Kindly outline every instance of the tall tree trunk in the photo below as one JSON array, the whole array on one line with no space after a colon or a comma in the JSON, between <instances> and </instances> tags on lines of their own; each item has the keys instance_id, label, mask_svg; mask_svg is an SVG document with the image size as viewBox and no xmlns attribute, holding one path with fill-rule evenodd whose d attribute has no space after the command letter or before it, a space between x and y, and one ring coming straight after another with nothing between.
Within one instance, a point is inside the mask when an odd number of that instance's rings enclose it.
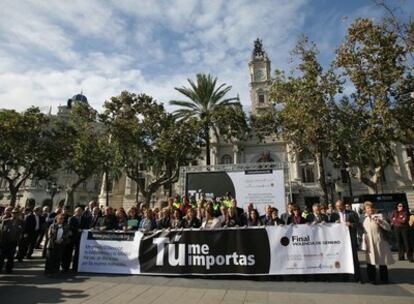
<instances>
[{"instance_id":1,"label":"tall tree trunk","mask_svg":"<svg viewBox=\"0 0 414 304\"><path fill-rule=\"evenodd\" d=\"M65 203L65 205L71 207L69 208L73 209L74 199L74 192L76 188L72 187L71 187L66 190Z\"/></svg>"},{"instance_id":2,"label":"tall tree trunk","mask_svg":"<svg viewBox=\"0 0 414 304\"><path fill-rule=\"evenodd\" d=\"M348 170L346 170L347 177L348 183L348 188L350 199L351 200L350 203L354 202L353 201L353 191L352 184L351 175L350 175Z\"/></svg>"},{"instance_id":3,"label":"tall tree trunk","mask_svg":"<svg viewBox=\"0 0 414 304\"><path fill-rule=\"evenodd\" d=\"M18 188L14 187L12 184L9 184L10 198L10 204L13 208L15 206L17 199Z\"/></svg>"},{"instance_id":4,"label":"tall tree trunk","mask_svg":"<svg viewBox=\"0 0 414 304\"><path fill-rule=\"evenodd\" d=\"M326 179L325 168L323 160L323 156L322 152L318 152L317 155L317 160L320 174L319 179L320 184L323 192L323 198L325 203L329 203L328 196L328 191L326 183Z\"/></svg>"},{"instance_id":5,"label":"tall tree trunk","mask_svg":"<svg viewBox=\"0 0 414 304\"><path fill-rule=\"evenodd\" d=\"M140 188L138 183L136 181L136 189L135 198L135 202L138 203L139 199L139 194Z\"/></svg>"},{"instance_id":6,"label":"tall tree trunk","mask_svg":"<svg viewBox=\"0 0 414 304\"><path fill-rule=\"evenodd\" d=\"M209 126L205 126L204 131L205 135L206 149L206 165L208 165L209 166L211 162L210 159L210 128Z\"/></svg>"},{"instance_id":7,"label":"tall tree trunk","mask_svg":"<svg viewBox=\"0 0 414 304\"><path fill-rule=\"evenodd\" d=\"M145 200L145 204L149 207L152 206L150 205L151 203L152 192L150 191L141 191L141 192L143 195Z\"/></svg>"}]
</instances>

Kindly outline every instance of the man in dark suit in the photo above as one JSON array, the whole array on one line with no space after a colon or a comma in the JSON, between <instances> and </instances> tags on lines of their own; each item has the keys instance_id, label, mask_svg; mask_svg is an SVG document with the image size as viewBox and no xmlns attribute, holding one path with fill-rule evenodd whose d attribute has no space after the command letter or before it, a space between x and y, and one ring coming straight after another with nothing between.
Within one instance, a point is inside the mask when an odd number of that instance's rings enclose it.
<instances>
[{"instance_id":1,"label":"man in dark suit","mask_svg":"<svg viewBox=\"0 0 414 304\"><path fill-rule=\"evenodd\" d=\"M329 219L327 215L320 212L320 204L318 203L312 205L312 210L313 212L307 216L306 220L307 222L312 224L325 223L329 221Z\"/></svg>"},{"instance_id":2,"label":"man in dark suit","mask_svg":"<svg viewBox=\"0 0 414 304\"><path fill-rule=\"evenodd\" d=\"M47 226L46 220L50 212L48 211L50 211L48 206L44 206L42 212L40 216L40 221L41 223L39 233L36 242L36 249L40 249L41 248L41 244L44 238L45 233L47 230Z\"/></svg>"},{"instance_id":3,"label":"man in dark suit","mask_svg":"<svg viewBox=\"0 0 414 304\"><path fill-rule=\"evenodd\" d=\"M72 270L75 271L77 270L78 259L79 253L79 249L81 233L81 224L82 208L78 207L74 210L74 215L68 219L69 235L68 242L64 245L62 259L62 267L63 271L69 271L72 261L73 252L75 249L75 254L73 260Z\"/></svg>"},{"instance_id":4,"label":"man in dark suit","mask_svg":"<svg viewBox=\"0 0 414 304\"><path fill-rule=\"evenodd\" d=\"M101 216L100 215L100 210L98 206L94 207L92 212L92 216L90 220L90 223L89 228L91 229L95 229L99 228L100 224L100 220Z\"/></svg>"},{"instance_id":5,"label":"man in dark suit","mask_svg":"<svg viewBox=\"0 0 414 304\"><path fill-rule=\"evenodd\" d=\"M11 211L12 217L8 217L1 221L0 226L0 274L3 268L4 260L7 259L6 268L6 273L11 273L13 268L13 263L15 251L23 229L23 223L20 217L19 210L15 208Z\"/></svg>"},{"instance_id":6,"label":"man in dark suit","mask_svg":"<svg viewBox=\"0 0 414 304\"><path fill-rule=\"evenodd\" d=\"M105 230L113 230L117 229L117 219L114 213L113 212L113 208L111 207L106 207L105 210L103 225Z\"/></svg>"},{"instance_id":7,"label":"man in dark suit","mask_svg":"<svg viewBox=\"0 0 414 304\"><path fill-rule=\"evenodd\" d=\"M335 204L336 211L331 216L331 222L336 223L344 223L348 226L350 233L351 243L353 256L354 268L354 278L356 282L361 282L360 268L359 263L357 249L357 230L359 223L359 218L351 211L345 209L345 204L339 199Z\"/></svg>"},{"instance_id":8,"label":"man in dark suit","mask_svg":"<svg viewBox=\"0 0 414 304\"><path fill-rule=\"evenodd\" d=\"M286 226L289 223L287 222L292 222L291 220L293 209L293 207L296 205L292 203L288 203L286 212L282 213L280 217L280 218Z\"/></svg>"},{"instance_id":9,"label":"man in dark suit","mask_svg":"<svg viewBox=\"0 0 414 304\"><path fill-rule=\"evenodd\" d=\"M273 225L272 217L272 213L273 209L271 205L266 205L264 208L264 210L265 214L260 217L261 220L264 225L268 226Z\"/></svg>"},{"instance_id":10,"label":"man in dark suit","mask_svg":"<svg viewBox=\"0 0 414 304\"><path fill-rule=\"evenodd\" d=\"M27 256L29 256L29 248L33 241L33 239L35 243L36 237L35 239L36 233L35 231L37 223L35 214L34 214L30 208L25 208L25 215L23 223L23 232L19 245L19 249L16 257L19 262L22 262L23 258ZM40 221L39 224L40 226Z\"/></svg>"}]
</instances>

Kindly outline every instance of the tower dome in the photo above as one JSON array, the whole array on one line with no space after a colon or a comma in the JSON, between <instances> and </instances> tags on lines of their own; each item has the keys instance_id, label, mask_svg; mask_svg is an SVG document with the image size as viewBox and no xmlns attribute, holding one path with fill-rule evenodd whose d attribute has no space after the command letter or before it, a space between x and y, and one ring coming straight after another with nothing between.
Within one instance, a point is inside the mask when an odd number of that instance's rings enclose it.
<instances>
[{"instance_id":1,"label":"tower dome","mask_svg":"<svg viewBox=\"0 0 414 304\"><path fill-rule=\"evenodd\" d=\"M68 108L71 108L73 104L88 104L88 100L86 96L81 93L73 96L72 98L68 99L68 103L67 104Z\"/></svg>"}]
</instances>

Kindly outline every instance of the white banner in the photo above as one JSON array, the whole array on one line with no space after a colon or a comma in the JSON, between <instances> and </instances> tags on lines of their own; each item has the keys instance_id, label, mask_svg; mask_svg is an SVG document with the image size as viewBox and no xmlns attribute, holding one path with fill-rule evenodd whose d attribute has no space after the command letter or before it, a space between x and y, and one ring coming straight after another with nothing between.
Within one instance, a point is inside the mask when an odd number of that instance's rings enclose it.
<instances>
[{"instance_id":1,"label":"white banner","mask_svg":"<svg viewBox=\"0 0 414 304\"><path fill-rule=\"evenodd\" d=\"M312 225L271 226L264 228L231 228L214 230L184 229L155 231L148 235L144 235L140 232L118 232L84 231L81 240L79 262L79 272L135 274L172 275L284 275L353 273L354 269L350 236L348 228L345 224L334 224Z\"/></svg>"},{"instance_id":2,"label":"white banner","mask_svg":"<svg viewBox=\"0 0 414 304\"><path fill-rule=\"evenodd\" d=\"M282 213L286 209L285 200L285 196L284 173L283 169L276 170L275 168L271 170L252 170L231 172L227 172L233 182L235 189L235 194L238 201L239 205L244 207L249 203L253 203L255 208L261 213L266 205L271 205L276 208Z\"/></svg>"},{"instance_id":3,"label":"white banner","mask_svg":"<svg viewBox=\"0 0 414 304\"><path fill-rule=\"evenodd\" d=\"M105 232L84 230L82 233L80 246L78 270L80 272L109 273L136 274L140 274L140 265L138 261L138 257L142 232Z\"/></svg>"},{"instance_id":4,"label":"white banner","mask_svg":"<svg viewBox=\"0 0 414 304\"><path fill-rule=\"evenodd\" d=\"M344 224L323 224L313 225L304 224L300 225L289 225L274 227L267 227L271 251L270 274L302 274L345 273L354 273L354 269L352 253L351 241L348 227Z\"/></svg>"}]
</instances>

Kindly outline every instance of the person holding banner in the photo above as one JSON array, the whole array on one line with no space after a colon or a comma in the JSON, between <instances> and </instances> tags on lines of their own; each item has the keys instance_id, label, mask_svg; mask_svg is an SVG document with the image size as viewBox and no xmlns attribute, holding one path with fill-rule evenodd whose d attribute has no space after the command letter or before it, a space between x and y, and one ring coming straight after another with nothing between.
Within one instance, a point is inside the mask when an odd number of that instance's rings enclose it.
<instances>
[{"instance_id":1,"label":"person holding banner","mask_svg":"<svg viewBox=\"0 0 414 304\"><path fill-rule=\"evenodd\" d=\"M215 217L214 214L214 209L212 208L208 208L207 211L207 215L203 221L201 228L206 229L212 229L221 228L223 224L222 219L221 217Z\"/></svg>"},{"instance_id":2,"label":"person holding banner","mask_svg":"<svg viewBox=\"0 0 414 304\"><path fill-rule=\"evenodd\" d=\"M187 212L186 217L183 218L182 223L182 227L185 228L200 228L201 224L200 220L196 217L196 214L194 209L188 209Z\"/></svg>"},{"instance_id":3,"label":"person holding banner","mask_svg":"<svg viewBox=\"0 0 414 304\"><path fill-rule=\"evenodd\" d=\"M237 211L236 207L232 207L228 209L228 215L224 224L224 227L236 227L240 226L240 222Z\"/></svg>"},{"instance_id":4,"label":"person holding banner","mask_svg":"<svg viewBox=\"0 0 414 304\"><path fill-rule=\"evenodd\" d=\"M336 211L333 213L331 215L330 221L334 223L343 223L347 225L349 229L350 233L351 243L353 256L354 268L354 277L355 281L361 282L359 262L357 248L358 250L357 236L358 220L351 211L345 209L345 205L343 201L339 200L335 204Z\"/></svg>"},{"instance_id":5,"label":"person holding banner","mask_svg":"<svg viewBox=\"0 0 414 304\"><path fill-rule=\"evenodd\" d=\"M139 229L141 229L145 231L146 232L154 230L157 226L153 216L153 213L151 209L148 208L144 210L144 216L140 223L139 224Z\"/></svg>"},{"instance_id":6,"label":"person holding banner","mask_svg":"<svg viewBox=\"0 0 414 304\"><path fill-rule=\"evenodd\" d=\"M182 215L180 210L179 209L175 209L173 212L173 214L170 220L170 227L168 228L174 228L172 229L178 228L182 228Z\"/></svg>"},{"instance_id":7,"label":"person holding banner","mask_svg":"<svg viewBox=\"0 0 414 304\"><path fill-rule=\"evenodd\" d=\"M314 205L313 203L312 210L313 212L307 216L306 221L309 223L314 224L325 223L329 221L328 217L326 214L322 214L320 210L320 205L319 203L315 203Z\"/></svg>"},{"instance_id":8,"label":"person holding banner","mask_svg":"<svg viewBox=\"0 0 414 304\"><path fill-rule=\"evenodd\" d=\"M166 229L171 227L171 222L170 209L167 207L166 207L161 210L161 217L157 222L157 228L160 229Z\"/></svg>"},{"instance_id":9,"label":"person holding banner","mask_svg":"<svg viewBox=\"0 0 414 304\"><path fill-rule=\"evenodd\" d=\"M290 221L291 223L291 220L293 209L295 205L296 204L294 204L290 202L287 206L287 211L285 213L281 214L281 219L284 223L285 224L289 224Z\"/></svg>"},{"instance_id":10,"label":"person holding banner","mask_svg":"<svg viewBox=\"0 0 414 304\"><path fill-rule=\"evenodd\" d=\"M364 235L363 239L365 246L367 265L367 273L370 284L376 284L376 265L379 265L379 269L380 281L385 284L388 283L388 270L387 265L393 264L395 262L392 255L388 241L385 238L385 233L392 230L390 224L383 218L382 214L376 214L373 203L369 201L364 202L365 218L363 223Z\"/></svg>"},{"instance_id":11,"label":"person holding banner","mask_svg":"<svg viewBox=\"0 0 414 304\"><path fill-rule=\"evenodd\" d=\"M272 213L273 209L271 205L265 205L264 210L265 214L260 218L261 220L266 226L271 225L273 224L272 219Z\"/></svg>"},{"instance_id":12,"label":"person holding banner","mask_svg":"<svg viewBox=\"0 0 414 304\"><path fill-rule=\"evenodd\" d=\"M276 225L274 226L280 225L284 225L284 222L279 218L278 213L278 209L276 208L272 208L271 217L271 221L269 225Z\"/></svg>"},{"instance_id":13,"label":"person holding banner","mask_svg":"<svg viewBox=\"0 0 414 304\"><path fill-rule=\"evenodd\" d=\"M300 206L294 206L292 209L292 216L289 218L288 219L287 223L288 225L292 224L295 225L302 224L306 223L306 219L302 217L300 208L298 207ZM282 221L284 222L283 219Z\"/></svg>"},{"instance_id":14,"label":"person holding banner","mask_svg":"<svg viewBox=\"0 0 414 304\"><path fill-rule=\"evenodd\" d=\"M258 211L255 209L254 209L250 211L249 217L247 221L247 226L252 227L262 226L263 224L259 217Z\"/></svg>"},{"instance_id":15,"label":"person holding banner","mask_svg":"<svg viewBox=\"0 0 414 304\"><path fill-rule=\"evenodd\" d=\"M206 215L206 211L205 206L206 202L204 198L202 198L197 202L196 215L196 216L201 222Z\"/></svg>"},{"instance_id":16,"label":"person holding banner","mask_svg":"<svg viewBox=\"0 0 414 304\"><path fill-rule=\"evenodd\" d=\"M130 230L137 230L140 219L138 215L138 212L136 207L132 207L128 209L127 214L127 229Z\"/></svg>"}]
</instances>

